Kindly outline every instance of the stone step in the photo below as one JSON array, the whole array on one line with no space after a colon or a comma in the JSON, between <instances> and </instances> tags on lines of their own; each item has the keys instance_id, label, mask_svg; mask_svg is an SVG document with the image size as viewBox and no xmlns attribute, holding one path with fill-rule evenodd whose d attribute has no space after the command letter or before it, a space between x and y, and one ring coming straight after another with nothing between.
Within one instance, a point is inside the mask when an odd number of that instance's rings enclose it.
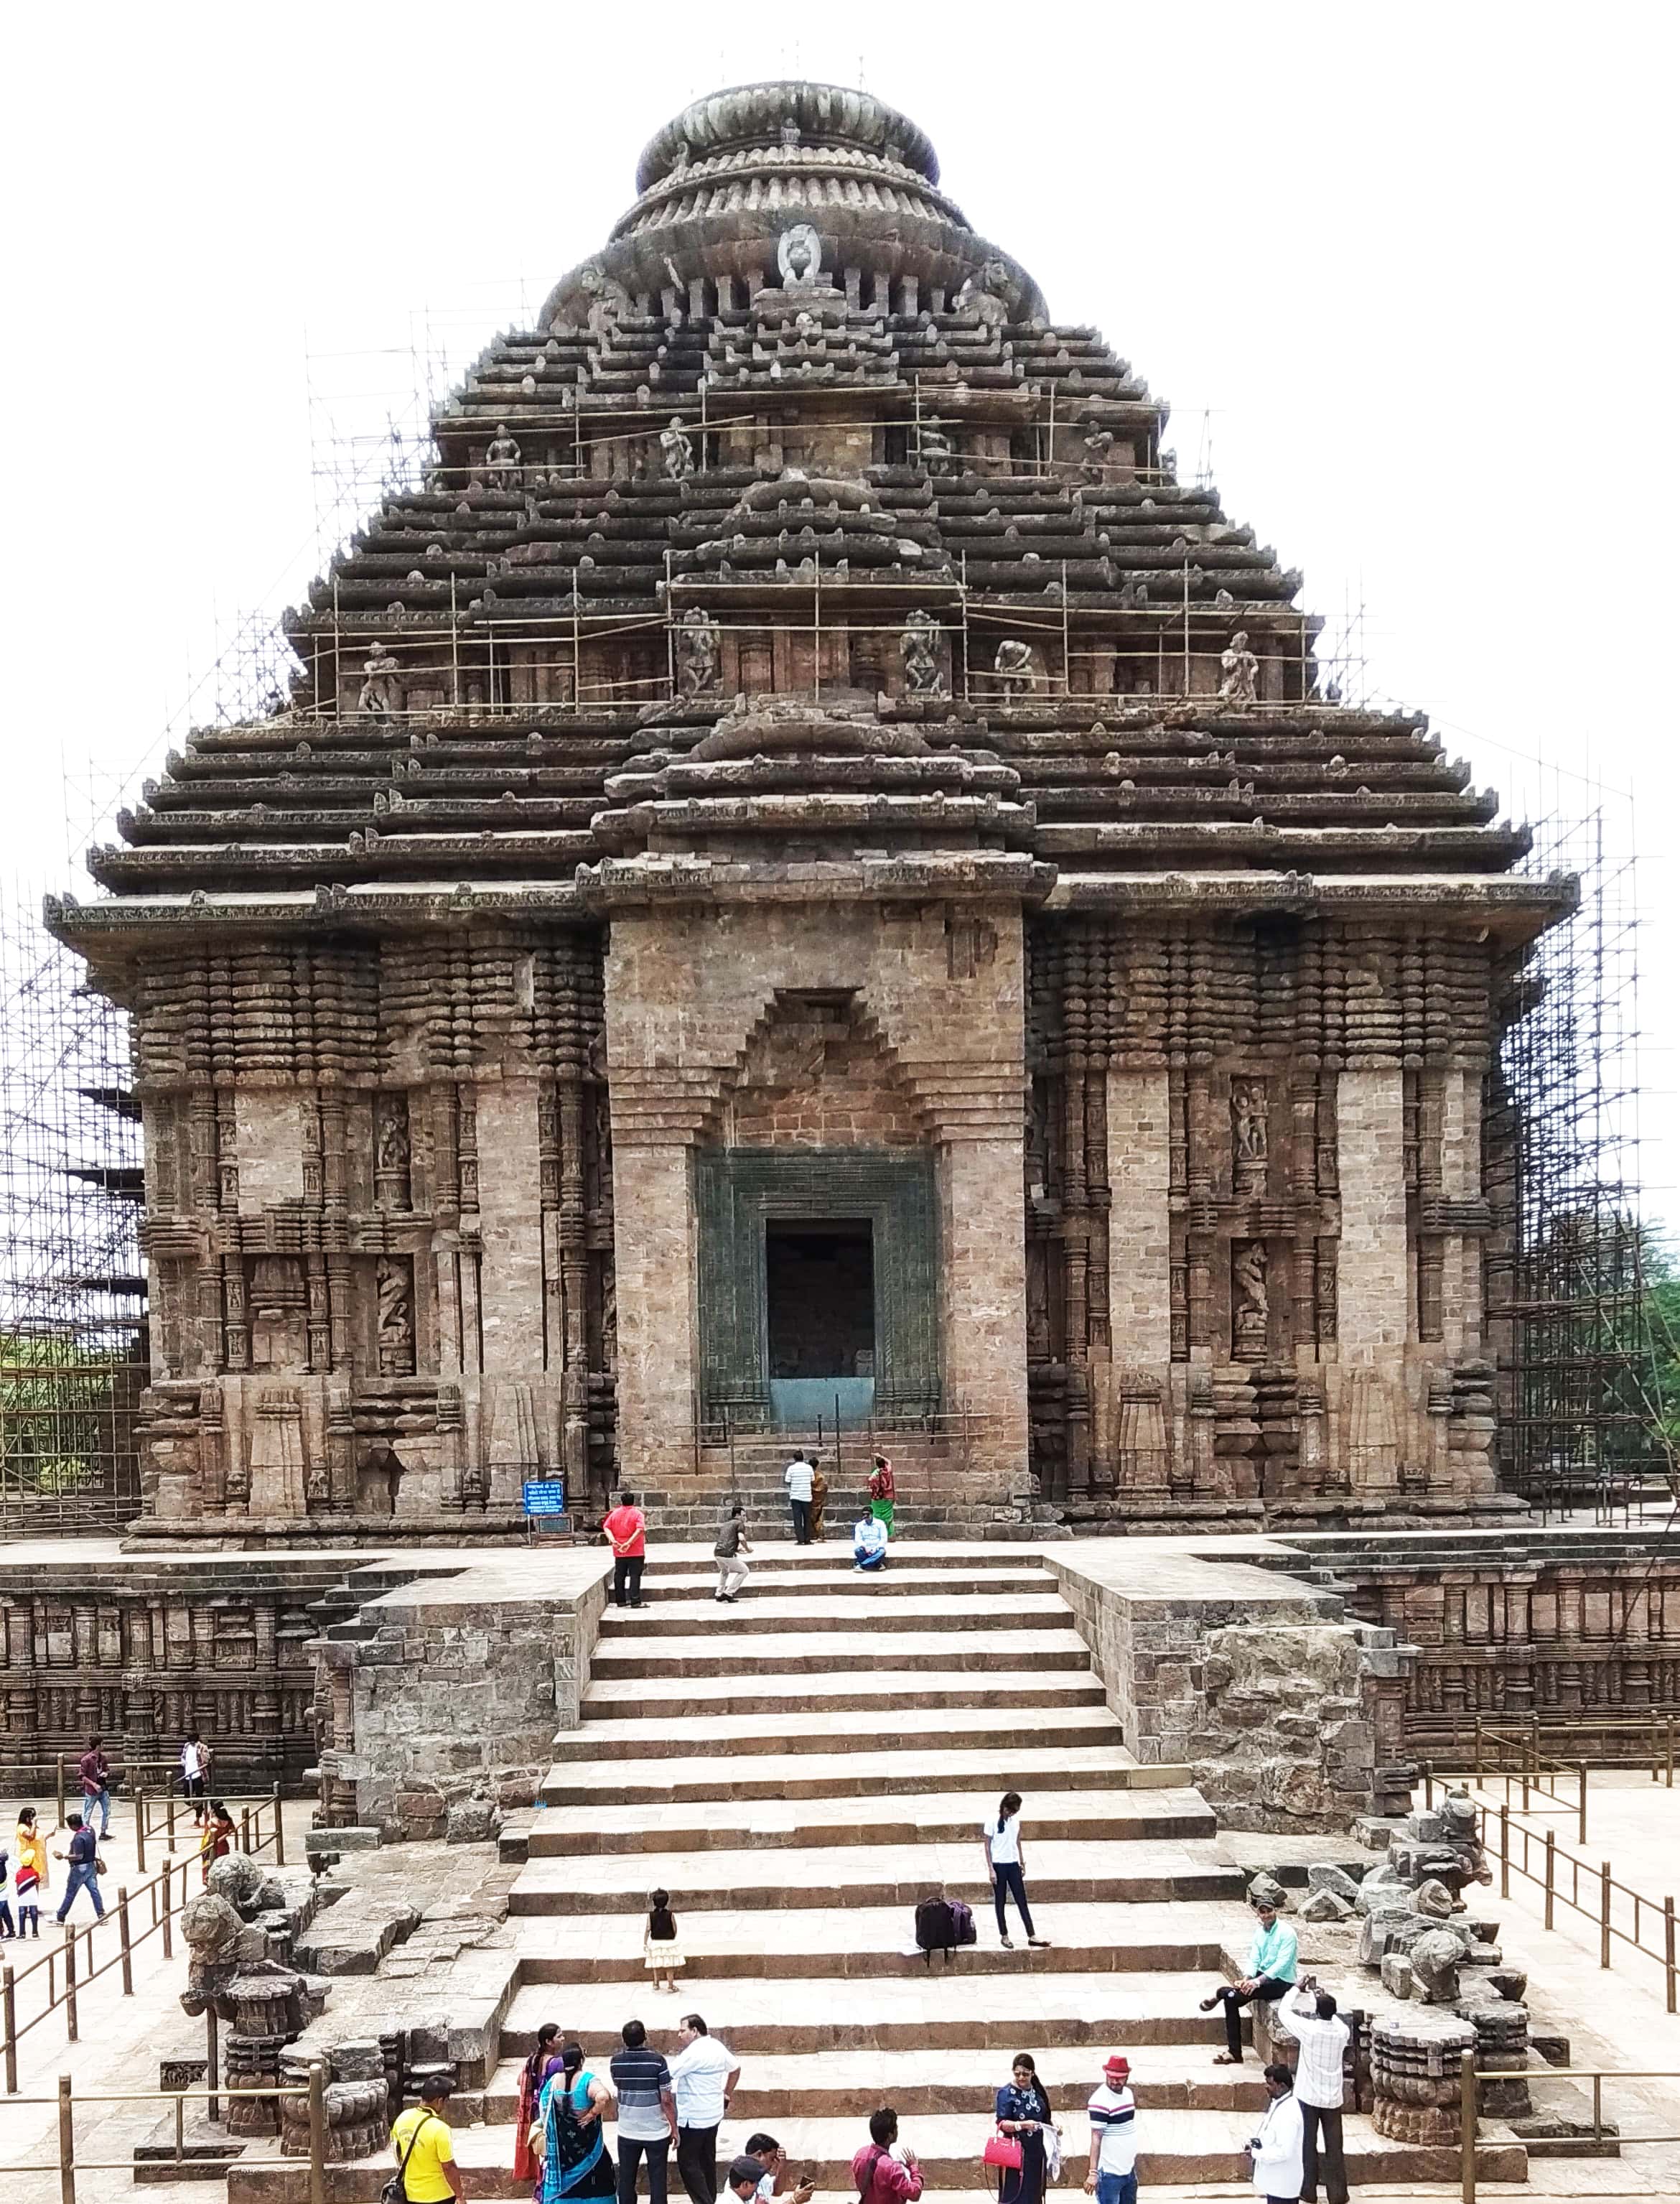
<instances>
[{"instance_id":1,"label":"stone step","mask_svg":"<svg viewBox=\"0 0 1680 2204\"><path fill-rule=\"evenodd\" d=\"M1027 1567L1036 1557L1031 1544L1002 1554L995 1543L953 1539L918 1542L914 1559L917 1569L936 1569L947 1577L976 1567ZM841 1544L833 1517L830 1517L826 1541L802 1547L791 1542L784 1519L776 1537L755 1543L754 1559L756 1563L773 1563L779 1569L813 1571L833 1567ZM695 1565L692 1549L686 1543L666 1543L653 1538L649 1543L644 1576L649 1579L663 1573L691 1572ZM1041 1558L1038 1565L1046 1576Z\"/></svg>"},{"instance_id":2,"label":"stone step","mask_svg":"<svg viewBox=\"0 0 1680 2204\"><path fill-rule=\"evenodd\" d=\"M883 1906L822 1906L820 1911L754 1904L746 1911L698 1909L681 1917L681 1891L677 1891L688 1965L677 1994L706 2013L701 1991L727 1975L778 1975L790 1982L879 1975L926 1975L947 1966L938 1956L929 1969L915 1946L915 1901ZM949 1957L951 1976L1007 1974L1014 1968L1048 1975L1206 1970L1209 1984L1218 1980L1224 1939L1239 1932L1239 1906L1202 1900L1048 1903L1033 1917L1050 1948L1030 1948L1016 1932L1015 1951L1003 1951L990 1911L973 1914L979 1940ZM633 1913L553 1913L519 1921L520 1982L616 1982L620 1995L648 1994L642 1956L642 1905Z\"/></svg>"},{"instance_id":3,"label":"stone step","mask_svg":"<svg viewBox=\"0 0 1680 2204\"><path fill-rule=\"evenodd\" d=\"M957 1591L1004 1598L1020 1593L1054 1595L1047 1573L1032 1564L1020 1569L1003 1561L989 1566L973 1564L955 1584L950 1572L922 1567L919 1555L897 1557L886 1571L867 1580L869 1596L947 1596ZM755 1550L746 1556L749 1574L738 1602L743 1608L772 1597L852 1595L859 1575L849 1558L833 1558L833 1549L827 1566L795 1571L778 1559L766 1563ZM703 1572L695 1567L643 1578L643 1599L664 1603L674 1598L715 1598L716 1563L708 1559Z\"/></svg>"},{"instance_id":4,"label":"stone step","mask_svg":"<svg viewBox=\"0 0 1680 2204\"><path fill-rule=\"evenodd\" d=\"M690 1727L718 1714L770 1714L790 1705L805 1705L823 1716L854 1711L883 1718L896 1705L922 1709L1089 1706L1104 1704L1102 1683L1087 1671L961 1671L872 1669L857 1674L760 1674L591 1680L583 1692L580 1709L586 1722L633 1715L681 1720Z\"/></svg>"},{"instance_id":5,"label":"stone step","mask_svg":"<svg viewBox=\"0 0 1680 2204\"><path fill-rule=\"evenodd\" d=\"M531 1818L524 1852L508 1857L572 1857L602 1852L701 1851L735 1848L801 1849L847 1840L891 1845L967 1840L974 1832L983 1794L959 1791L893 1798L812 1799L798 1803L713 1801L663 1810L611 1806L571 1809L564 1814L539 1813ZM1216 1838L1216 1818L1193 1788L1152 1791L1038 1792L1033 1794L1032 1834L1074 1841L1112 1839L1161 1840Z\"/></svg>"},{"instance_id":6,"label":"stone step","mask_svg":"<svg viewBox=\"0 0 1680 2204\"><path fill-rule=\"evenodd\" d=\"M859 1571L832 1591L807 1596L760 1596L752 1601L749 1612L723 1608L709 1597L675 1599L636 1609L608 1605L601 1619L600 1637L606 1643L627 1632L665 1635L728 1635L748 1625L755 1632L857 1631L867 1611L872 1630L961 1632L994 1627L1065 1629L1069 1610L1058 1595L1039 1591L996 1596L963 1591L907 1596L880 1593L878 1580Z\"/></svg>"},{"instance_id":7,"label":"stone step","mask_svg":"<svg viewBox=\"0 0 1680 2204\"><path fill-rule=\"evenodd\" d=\"M855 2116L859 2106L890 2102L902 2118L991 2112L1010 2054L990 2051L916 2051L900 2049L748 2057L731 2105L721 2141L726 2152L760 2125L796 2118ZM1160 2043L1131 2048L1132 2088L1140 2111L1187 2109L1260 2111L1267 2100L1257 2063L1234 2069L1212 2067L1206 2046ZM1056 2047L1034 2053L1039 2075L1062 2128L1064 2144L1076 2149L1084 2138L1085 2104L1100 2081L1104 2049L1085 2047ZM505 2059L482 2100L486 2122L509 2124L518 2110L522 2059Z\"/></svg>"},{"instance_id":8,"label":"stone step","mask_svg":"<svg viewBox=\"0 0 1680 2204\"><path fill-rule=\"evenodd\" d=\"M662 1637L654 1644L641 1644L627 1632L598 1643L590 1662L591 1679L701 1677L772 1669L778 1674L825 1676L838 1671L939 1669L988 1673L998 1670L1049 1669L1090 1672L1091 1653L1076 1631L1069 1626L949 1632L923 1629L881 1633L873 1630L760 1632L748 1626L744 1608L731 1617L743 1626L703 1636Z\"/></svg>"},{"instance_id":9,"label":"stone step","mask_svg":"<svg viewBox=\"0 0 1680 2204\"><path fill-rule=\"evenodd\" d=\"M1190 1769L1182 1763L1138 1767L1123 1746L1115 1744L1085 1747L862 1751L757 1756L568 1761L552 1767L541 1788L546 1807L606 1803L665 1803L714 1798L795 1798L916 1792L955 1783L985 1791L1026 1787L1036 1775L1057 1788L1178 1787L1190 1781Z\"/></svg>"},{"instance_id":10,"label":"stone step","mask_svg":"<svg viewBox=\"0 0 1680 2204\"><path fill-rule=\"evenodd\" d=\"M524 1866L509 1895L509 1914L646 1912L650 1887L667 1888L679 1920L711 1909L898 1908L902 1940L908 1943L914 1906L940 1887L979 1911L991 1904L977 1814L965 1840L806 1847L795 1853L746 1849L536 1857ZM1026 1846L1029 1895L1035 1907L1080 1902L1134 1903L1243 1897L1242 1873L1218 1858L1207 1840L1165 1841L1100 1839L1080 1842L1038 1838L1030 1825Z\"/></svg>"},{"instance_id":11,"label":"stone step","mask_svg":"<svg viewBox=\"0 0 1680 2204\"><path fill-rule=\"evenodd\" d=\"M724 1760L766 1754L830 1753L836 1744L837 1724L828 1713L795 1708L767 1714L707 1714L703 1721L687 1719L674 1731L667 1719L601 1718L558 1733L553 1743L556 1761L715 1757ZM1119 1741L1118 1721L1106 1705L1042 1705L1009 1708L898 1709L892 1716L891 1733L895 1747L909 1750L920 1744L939 1749L1076 1746ZM873 1739L866 1729L861 1741L867 1745Z\"/></svg>"},{"instance_id":12,"label":"stone step","mask_svg":"<svg viewBox=\"0 0 1680 2204\"><path fill-rule=\"evenodd\" d=\"M674 2056L680 2017L696 2009L745 2064L749 2056L885 2051L985 2050L1001 2053L1070 2047L1129 2050L1133 2044L1205 2046L1210 2059L1225 2039L1218 2015L1200 2013L1198 2002L1218 1976L1194 1946L1191 1966L1132 1968L1110 1935L1097 1943L1088 1959L1073 1946L1082 1910L1068 1909L1069 1943L1044 1951L968 1946L945 1960L856 1948L858 1958L890 1962L892 1968L843 1969L847 1949L842 1928L832 1934L834 1968L823 1973L766 1949L758 1970L731 1970L699 1955L700 1920L686 1940L691 1960L674 1994L657 1994L619 1970L598 1976L583 1971L563 1937L571 1923L542 1924L557 1939L548 1952L522 1927L521 1983L504 2023L500 2049L506 2057L529 2054L540 2024L555 2017L603 2065L626 2017L642 2017L656 2047ZM740 1916L742 1932L768 1943L761 1922ZM1077 1968L1052 1964L1070 1956L1082 1960ZM833 1984L852 1975L843 2000Z\"/></svg>"}]
</instances>

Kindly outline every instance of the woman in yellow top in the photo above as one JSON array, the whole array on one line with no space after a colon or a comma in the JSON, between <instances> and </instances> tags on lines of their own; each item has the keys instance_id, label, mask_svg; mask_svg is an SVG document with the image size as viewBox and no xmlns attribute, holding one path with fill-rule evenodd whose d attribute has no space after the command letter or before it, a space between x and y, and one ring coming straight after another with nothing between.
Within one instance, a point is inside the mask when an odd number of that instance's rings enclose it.
<instances>
[{"instance_id":1,"label":"woman in yellow top","mask_svg":"<svg viewBox=\"0 0 1680 2204\"><path fill-rule=\"evenodd\" d=\"M37 1827L36 1811L32 1806L21 1810L16 1834L17 1859L15 1879L17 1904L17 1933L20 1940L27 1934L39 1939L39 1898L49 1884L48 1855L45 1838Z\"/></svg>"}]
</instances>

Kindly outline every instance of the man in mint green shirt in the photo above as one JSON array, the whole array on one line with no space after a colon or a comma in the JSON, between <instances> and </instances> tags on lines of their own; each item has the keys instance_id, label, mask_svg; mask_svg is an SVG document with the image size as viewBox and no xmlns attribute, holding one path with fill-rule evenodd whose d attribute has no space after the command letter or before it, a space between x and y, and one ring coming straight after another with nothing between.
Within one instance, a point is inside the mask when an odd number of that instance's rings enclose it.
<instances>
[{"instance_id":1,"label":"man in mint green shirt","mask_svg":"<svg viewBox=\"0 0 1680 2204\"><path fill-rule=\"evenodd\" d=\"M1241 2064L1240 2009L1251 2001L1275 2001L1295 1982L1298 1961L1298 1937L1293 1926L1281 1919L1275 1907L1264 1902L1256 1902L1257 1932L1251 1945L1248 1974L1233 1984L1223 1984L1201 2003L1204 2012L1222 2005L1227 2049L1216 2057L1215 2064Z\"/></svg>"}]
</instances>

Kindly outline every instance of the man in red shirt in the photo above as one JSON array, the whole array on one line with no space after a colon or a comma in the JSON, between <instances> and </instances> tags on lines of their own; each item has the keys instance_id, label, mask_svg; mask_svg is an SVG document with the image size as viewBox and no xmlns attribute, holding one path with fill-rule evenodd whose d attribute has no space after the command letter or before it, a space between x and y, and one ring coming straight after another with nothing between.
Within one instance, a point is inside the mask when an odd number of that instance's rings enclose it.
<instances>
[{"instance_id":1,"label":"man in red shirt","mask_svg":"<svg viewBox=\"0 0 1680 2204\"><path fill-rule=\"evenodd\" d=\"M850 2170L860 2204L911 2204L922 2195L923 2179L914 2152L906 2146L898 2158L892 2154L899 2130L895 2109L884 2107L870 2115L871 2142L855 2153Z\"/></svg>"},{"instance_id":2,"label":"man in red shirt","mask_svg":"<svg viewBox=\"0 0 1680 2204\"><path fill-rule=\"evenodd\" d=\"M646 1519L630 1492L622 1490L615 1495L615 1506L604 1520L601 1526L611 1543L615 1560L612 1599L616 1606L639 1609L642 1603L639 1594L646 1551Z\"/></svg>"}]
</instances>

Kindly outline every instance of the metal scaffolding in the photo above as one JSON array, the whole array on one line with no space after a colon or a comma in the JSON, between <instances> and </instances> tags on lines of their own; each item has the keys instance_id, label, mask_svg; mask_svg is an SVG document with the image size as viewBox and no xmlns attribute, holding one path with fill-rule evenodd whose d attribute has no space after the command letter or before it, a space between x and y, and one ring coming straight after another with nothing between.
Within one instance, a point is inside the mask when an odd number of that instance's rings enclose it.
<instances>
[{"instance_id":1,"label":"metal scaffolding","mask_svg":"<svg viewBox=\"0 0 1680 2204\"><path fill-rule=\"evenodd\" d=\"M1485 1134L1487 1188L1496 1225L1487 1271L1490 1331L1499 1359L1500 1480L1548 1515L1587 1508L1607 1522L1653 1499L1668 1507L1677 1466L1658 1413L1659 1366L1672 1352L1651 1291L1649 1241L1640 1215L1637 1170L1639 1069L1638 927L1631 805L1594 792L1573 815L1561 807L1536 825L1530 871L1575 873L1582 884L1577 911L1543 936L1508 975L1513 1010L1489 1084Z\"/></svg>"}]
</instances>

